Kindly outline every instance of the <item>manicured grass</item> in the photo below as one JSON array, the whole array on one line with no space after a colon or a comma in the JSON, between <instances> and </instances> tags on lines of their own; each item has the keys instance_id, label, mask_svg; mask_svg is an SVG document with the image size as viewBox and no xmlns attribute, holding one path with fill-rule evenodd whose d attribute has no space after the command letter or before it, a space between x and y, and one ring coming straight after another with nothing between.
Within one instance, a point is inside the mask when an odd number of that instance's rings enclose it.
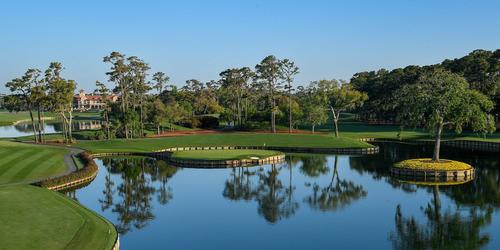
<instances>
[{"instance_id":1,"label":"manicured grass","mask_svg":"<svg viewBox=\"0 0 500 250\"><path fill-rule=\"evenodd\" d=\"M457 161L449 160L441 160L438 162L434 162L429 158L422 158L418 159L411 159L402 161L395 164L394 165L395 168L409 169L414 170L440 170L451 171L458 170L456 171L463 170L468 170L472 168L469 164Z\"/></svg>"},{"instance_id":2,"label":"manicured grass","mask_svg":"<svg viewBox=\"0 0 500 250\"><path fill-rule=\"evenodd\" d=\"M251 159L255 157L258 159L261 159L273 156L281 155L282 153L277 151L265 150L254 150L237 149L233 150L204 150L182 151L174 152L171 157L175 159L192 160L234 160Z\"/></svg>"},{"instance_id":3,"label":"manicured grass","mask_svg":"<svg viewBox=\"0 0 500 250\"><path fill-rule=\"evenodd\" d=\"M16 112L0 111L0 126L4 126L11 125L17 122L24 121L28 122L30 121L30 117L29 112L25 111L20 112ZM51 113L44 113L44 117L55 117L55 115ZM36 113L32 113L35 117L36 119Z\"/></svg>"},{"instance_id":4,"label":"manicured grass","mask_svg":"<svg viewBox=\"0 0 500 250\"><path fill-rule=\"evenodd\" d=\"M126 140L120 139L108 141L78 141L76 146L95 152L149 152L172 147L191 146L270 146L300 148L362 148L373 147L370 144L349 138L336 138L330 135L285 134L267 134L245 133L227 133L225 134L191 135L187 136L169 137L142 139Z\"/></svg>"},{"instance_id":5,"label":"manicured grass","mask_svg":"<svg viewBox=\"0 0 500 250\"><path fill-rule=\"evenodd\" d=\"M46 146L19 143L4 141L0 141L0 185L9 183L30 182L42 179L66 172L67 168L63 160L64 156L68 151L64 149Z\"/></svg>"},{"instance_id":6,"label":"manicured grass","mask_svg":"<svg viewBox=\"0 0 500 250\"><path fill-rule=\"evenodd\" d=\"M0 188L0 217L2 221L0 225L0 249L111 249L116 236L116 232L113 226L101 217L80 205L76 202L65 197L61 194L42 188L25 185L14 185Z\"/></svg>"}]
</instances>

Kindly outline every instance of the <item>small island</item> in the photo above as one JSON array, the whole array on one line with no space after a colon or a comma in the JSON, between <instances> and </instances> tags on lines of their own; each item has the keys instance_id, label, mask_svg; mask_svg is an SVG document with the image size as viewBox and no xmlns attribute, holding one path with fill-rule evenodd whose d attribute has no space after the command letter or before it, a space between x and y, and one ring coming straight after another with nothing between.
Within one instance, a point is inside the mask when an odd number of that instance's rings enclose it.
<instances>
[{"instance_id":1,"label":"small island","mask_svg":"<svg viewBox=\"0 0 500 250\"><path fill-rule=\"evenodd\" d=\"M212 167L224 167L245 166L263 164L269 164L281 162L285 159L285 154L279 151L267 150L243 149L220 149L218 150L199 150L181 151L173 152L170 157L169 162L177 165L188 166L197 165L195 166Z\"/></svg>"},{"instance_id":2,"label":"small island","mask_svg":"<svg viewBox=\"0 0 500 250\"><path fill-rule=\"evenodd\" d=\"M469 164L457 161L443 159L439 161L434 161L430 158L422 158L418 159L410 159L396 163L391 169L391 174L398 176L403 176L417 178L453 181L461 180L466 181L472 179L474 174L474 169Z\"/></svg>"}]
</instances>

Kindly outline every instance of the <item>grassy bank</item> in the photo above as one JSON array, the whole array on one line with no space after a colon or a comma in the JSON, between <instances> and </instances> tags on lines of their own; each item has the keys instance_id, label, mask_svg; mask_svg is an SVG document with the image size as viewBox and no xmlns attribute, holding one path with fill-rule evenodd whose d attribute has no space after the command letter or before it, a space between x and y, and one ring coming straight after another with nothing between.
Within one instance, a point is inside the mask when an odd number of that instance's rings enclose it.
<instances>
[{"instance_id":1,"label":"grassy bank","mask_svg":"<svg viewBox=\"0 0 500 250\"><path fill-rule=\"evenodd\" d=\"M278 134L235 133L227 133L225 134L191 135L187 136L170 137L143 139L126 140L120 139L108 141L78 141L76 146L83 148L95 153L102 152L149 152L172 147L193 146L267 146L284 147L307 148L364 148L371 147L370 144L349 138L335 138L330 135Z\"/></svg>"},{"instance_id":2,"label":"grassy bank","mask_svg":"<svg viewBox=\"0 0 500 250\"><path fill-rule=\"evenodd\" d=\"M183 151L175 152L171 155L173 159L191 160L235 160L250 159L254 157L261 159L282 154L281 152L269 150L248 150L238 149L236 150L205 150Z\"/></svg>"},{"instance_id":3,"label":"grassy bank","mask_svg":"<svg viewBox=\"0 0 500 250\"><path fill-rule=\"evenodd\" d=\"M68 151L64 149L60 148L19 143L4 141L0 141L0 185L9 183L30 182L63 173L65 172L67 168L64 162L64 156Z\"/></svg>"},{"instance_id":4,"label":"grassy bank","mask_svg":"<svg viewBox=\"0 0 500 250\"><path fill-rule=\"evenodd\" d=\"M25 121L29 122L30 121L30 117L29 112L24 111L15 113L17 112L0 111L0 126L3 126L12 125L17 122L21 121ZM53 117L53 115L51 114L45 114L45 117Z\"/></svg>"},{"instance_id":5,"label":"grassy bank","mask_svg":"<svg viewBox=\"0 0 500 250\"><path fill-rule=\"evenodd\" d=\"M435 137L423 129L415 129L405 128L401 130L400 126L394 125L374 125L355 120L353 114L344 114L339 122L340 134L343 137L356 138L354 139L363 138L390 139L399 140L431 140ZM500 142L500 132L498 132L485 136L479 133L475 133L470 131L465 131L461 134L457 134L453 131L443 131L443 139L470 140L496 142ZM327 133L332 133L333 131L331 122L317 127L316 131ZM306 126L300 128L307 130L311 128Z\"/></svg>"},{"instance_id":6,"label":"grassy bank","mask_svg":"<svg viewBox=\"0 0 500 250\"><path fill-rule=\"evenodd\" d=\"M0 241L1 249L111 249L116 235L114 228L104 219L73 201L56 192L41 188L25 185L14 185L0 188L0 218L4 218L0 226Z\"/></svg>"}]
</instances>

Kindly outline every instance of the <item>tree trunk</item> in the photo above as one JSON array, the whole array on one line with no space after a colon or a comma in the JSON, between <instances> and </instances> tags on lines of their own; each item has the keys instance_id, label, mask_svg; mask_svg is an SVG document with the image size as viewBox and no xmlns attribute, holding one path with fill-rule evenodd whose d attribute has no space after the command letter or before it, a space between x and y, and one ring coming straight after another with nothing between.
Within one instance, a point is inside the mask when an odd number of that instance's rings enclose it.
<instances>
[{"instance_id":1,"label":"tree trunk","mask_svg":"<svg viewBox=\"0 0 500 250\"><path fill-rule=\"evenodd\" d=\"M62 112L60 113L59 114L62 121L62 126L63 132L62 130L63 140L65 142L67 142L67 129L66 120L64 115Z\"/></svg>"},{"instance_id":2,"label":"tree trunk","mask_svg":"<svg viewBox=\"0 0 500 250\"><path fill-rule=\"evenodd\" d=\"M140 124L141 128L140 126L141 133L140 137L143 137L144 135L144 122L143 115L144 117L143 112L144 114L143 109L143 101L141 96L140 105L140 120L141 126Z\"/></svg>"},{"instance_id":3,"label":"tree trunk","mask_svg":"<svg viewBox=\"0 0 500 250\"><path fill-rule=\"evenodd\" d=\"M291 106L292 108L291 93L289 89L289 91L289 133L292 133L292 113ZM291 87L290 88L291 90Z\"/></svg>"},{"instance_id":4,"label":"tree trunk","mask_svg":"<svg viewBox=\"0 0 500 250\"><path fill-rule=\"evenodd\" d=\"M158 123L157 128L157 134L160 135L160 126Z\"/></svg>"},{"instance_id":5,"label":"tree trunk","mask_svg":"<svg viewBox=\"0 0 500 250\"><path fill-rule=\"evenodd\" d=\"M68 129L69 139L70 143L73 143L72 130L72 106L69 111L68 110L69 116Z\"/></svg>"},{"instance_id":6,"label":"tree trunk","mask_svg":"<svg viewBox=\"0 0 500 250\"><path fill-rule=\"evenodd\" d=\"M39 142L37 136L36 132L34 119L32 109L31 111L31 107L29 107L30 118L31 120L32 128L35 141L35 143L38 143Z\"/></svg>"},{"instance_id":7,"label":"tree trunk","mask_svg":"<svg viewBox=\"0 0 500 250\"><path fill-rule=\"evenodd\" d=\"M332 107L331 109L333 122L335 134L335 137L339 137L338 122L340 114L340 110L339 112L335 112L335 111Z\"/></svg>"},{"instance_id":8,"label":"tree trunk","mask_svg":"<svg viewBox=\"0 0 500 250\"><path fill-rule=\"evenodd\" d=\"M237 105L238 120L238 124L240 131L242 127L242 120L241 103L241 99L240 94L238 94Z\"/></svg>"},{"instance_id":9,"label":"tree trunk","mask_svg":"<svg viewBox=\"0 0 500 250\"><path fill-rule=\"evenodd\" d=\"M441 122L436 125L436 135L434 151L432 161L438 162L440 159L440 153L441 135L443 127L443 123Z\"/></svg>"},{"instance_id":10,"label":"tree trunk","mask_svg":"<svg viewBox=\"0 0 500 250\"><path fill-rule=\"evenodd\" d=\"M45 143L45 125L43 121L44 115L43 109L42 111L41 109L42 124L41 122L42 137L42 142Z\"/></svg>"},{"instance_id":11,"label":"tree trunk","mask_svg":"<svg viewBox=\"0 0 500 250\"><path fill-rule=\"evenodd\" d=\"M436 221L439 222L440 220L440 215L441 203L439 193L439 187L437 184L433 189L434 209Z\"/></svg>"},{"instance_id":12,"label":"tree trunk","mask_svg":"<svg viewBox=\"0 0 500 250\"><path fill-rule=\"evenodd\" d=\"M312 132L314 135L315 131L315 125L313 123L312 128Z\"/></svg>"},{"instance_id":13,"label":"tree trunk","mask_svg":"<svg viewBox=\"0 0 500 250\"><path fill-rule=\"evenodd\" d=\"M109 120L109 116L107 111L105 111L106 126L107 134L107 139L109 140L111 139L110 134L110 127Z\"/></svg>"},{"instance_id":14,"label":"tree trunk","mask_svg":"<svg viewBox=\"0 0 500 250\"><path fill-rule=\"evenodd\" d=\"M37 129L38 129L39 142L42 143L43 143L42 132L42 126L43 126L42 124L43 122L41 118L41 111L40 106L38 106L37 111L38 121L38 125Z\"/></svg>"}]
</instances>

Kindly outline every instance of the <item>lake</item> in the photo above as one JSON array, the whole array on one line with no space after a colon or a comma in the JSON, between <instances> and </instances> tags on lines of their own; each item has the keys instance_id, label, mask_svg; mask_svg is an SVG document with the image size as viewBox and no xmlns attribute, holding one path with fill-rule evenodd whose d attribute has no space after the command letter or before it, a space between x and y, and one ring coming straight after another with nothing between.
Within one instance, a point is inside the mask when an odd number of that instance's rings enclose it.
<instances>
[{"instance_id":1,"label":"lake","mask_svg":"<svg viewBox=\"0 0 500 250\"><path fill-rule=\"evenodd\" d=\"M4 126L0 126L0 138L12 138L24 136L29 136L33 135L33 132L31 123L18 123L20 124ZM73 131L81 130L85 130L100 129L101 125L100 121L92 121L73 121L72 125ZM62 130L62 123L54 121L55 122L45 122L44 125L46 134L55 133L60 133Z\"/></svg>"},{"instance_id":2,"label":"lake","mask_svg":"<svg viewBox=\"0 0 500 250\"><path fill-rule=\"evenodd\" d=\"M451 186L425 186L400 181L390 176L389 167L396 161L417 157L428 157L432 151L431 147L390 143L381 145L380 155L358 156L303 154L288 154L286 163L242 168L208 169L180 168L170 166L163 161L144 157L114 157L97 159L100 170L95 180L87 186L65 193L113 222L120 231L121 249L380 249L435 248L452 247L500 249L500 163L497 155L462 152L444 147L443 157L467 162L477 168L477 175L474 180L464 184Z\"/></svg>"}]
</instances>

